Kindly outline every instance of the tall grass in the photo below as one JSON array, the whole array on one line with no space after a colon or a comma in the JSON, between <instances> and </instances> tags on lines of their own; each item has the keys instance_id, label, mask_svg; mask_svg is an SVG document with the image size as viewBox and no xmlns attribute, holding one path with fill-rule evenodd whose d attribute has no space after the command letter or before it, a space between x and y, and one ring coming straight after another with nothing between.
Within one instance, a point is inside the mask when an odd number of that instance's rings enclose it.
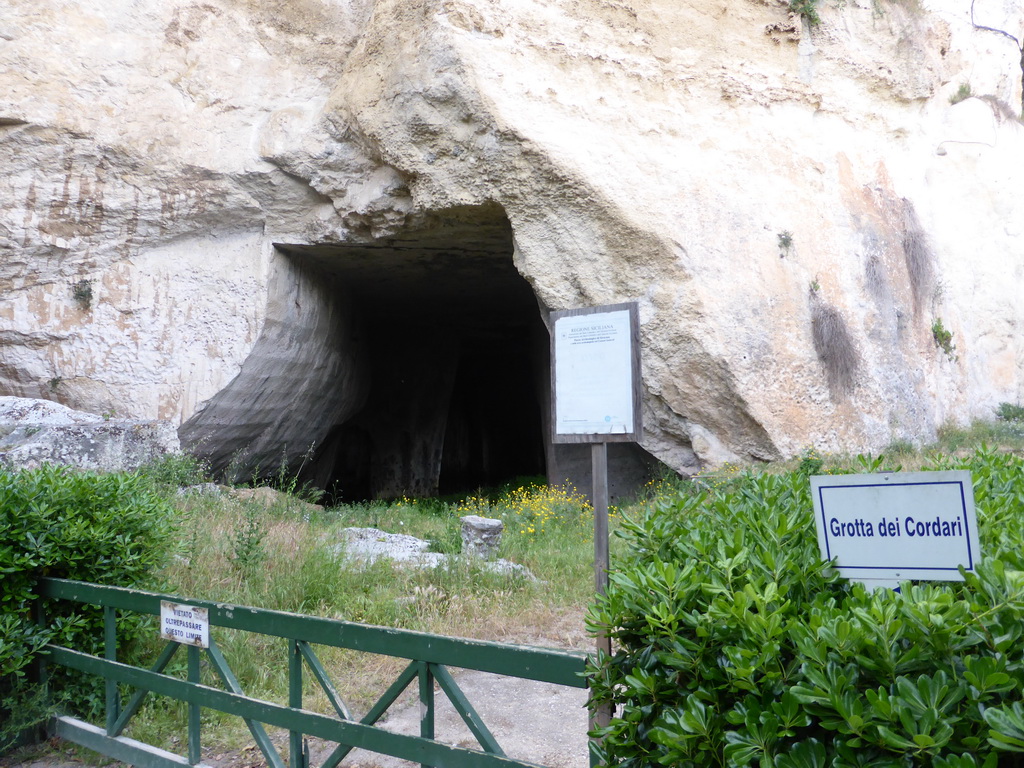
<instances>
[{"instance_id":1,"label":"tall grass","mask_svg":"<svg viewBox=\"0 0 1024 768\"><path fill-rule=\"evenodd\" d=\"M1024 451L1024 421L1008 420L989 421L985 420L977 420L967 426L945 425L939 429L939 440L933 448L948 453L966 452L982 444L1018 452Z\"/></svg>"},{"instance_id":2,"label":"tall grass","mask_svg":"<svg viewBox=\"0 0 1024 768\"><path fill-rule=\"evenodd\" d=\"M593 512L585 498L571 489L530 485L490 497L481 495L450 503L401 499L395 502L369 502L324 509L283 493L271 506L254 499L240 501L228 495L199 494L173 497L180 519L180 552L162 576L169 594L476 639L583 648L591 647L582 619L593 592ZM288 690L286 647L281 639L217 628L213 633L247 695L285 704ZM399 673L405 662L388 657L324 647L316 649L343 699L358 716L365 712ZM434 549L449 554L448 566L424 569L400 565L384 559L368 564L344 558L342 530L347 527L375 527L390 533L407 533L435 543ZM473 514L505 520L505 530L499 556L524 565L534 577L494 573L477 561L461 557L460 516ZM143 708L126 735L173 749L184 718L184 708L168 702ZM250 736L240 720L210 712L207 743L227 750L249 743ZM315 682L306 689L306 707L318 711L333 711ZM154 626L150 646L142 655L155 657L160 647Z\"/></svg>"},{"instance_id":3,"label":"tall grass","mask_svg":"<svg viewBox=\"0 0 1024 768\"><path fill-rule=\"evenodd\" d=\"M948 423L937 429L937 438L933 443L916 444L904 439L896 439L875 458L880 462L878 469L886 471L915 471L929 469L943 456L953 455L964 456L983 446L1000 451L1024 454L1024 420L1005 420L1001 416L994 420L980 419L965 425ZM799 457L761 467L764 472L786 472L799 468L810 474L823 474L832 471L861 471L861 459L858 455L822 454L809 447ZM1006 404L1002 404L995 414L1006 413Z\"/></svg>"}]
</instances>

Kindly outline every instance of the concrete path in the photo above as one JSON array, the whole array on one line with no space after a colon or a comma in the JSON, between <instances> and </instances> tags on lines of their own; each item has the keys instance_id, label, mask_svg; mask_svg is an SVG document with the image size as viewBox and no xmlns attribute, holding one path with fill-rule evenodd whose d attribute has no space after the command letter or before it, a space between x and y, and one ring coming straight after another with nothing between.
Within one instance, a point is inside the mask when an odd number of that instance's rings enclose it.
<instances>
[{"instance_id":1,"label":"concrete path","mask_svg":"<svg viewBox=\"0 0 1024 768\"><path fill-rule=\"evenodd\" d=\"M585 768L589 767L587 732L586 691L473 671L454 675L457 681L508 757L555 768ZM475 739L444 694L439 691L436 698L435 731L437 739L457 746L479 748ZM396 712L381 727L397 733L419 735L419 706L417 702ZM355 750L341 765L356 768L404 768L413 764L405 761ZM314 748L311 763L316 766L323 760Z\"/></svg>"},{"instance_id":2,"label":"concrete path","mask_svg":"<svg viewBox=\"0 0 1024 768\"><path fill-rule=\"evenodd\" d=\"M508 757L555 768L588 768L586 691L479 672L453 670L456 680ZM20 760L15 755L0 760L0 768L87 768L91 765L106 765L117 768L123 765L95 755L93 759L55 741L42 750L27 754ZM476 741L443 692L436 692L435 733L439 741L469 748L478 748ZM266 764L257 749L252 747L237 753L204 754L204 763L215 768L253 768ZM419 702L414 701L395 710L380 726L397 733L419 735ZM355 749L341 765L347 768L404 768L415 764ZM318 767L333 748L332 744L310 740L311 766Z\"/></svg>"}]
</instances>

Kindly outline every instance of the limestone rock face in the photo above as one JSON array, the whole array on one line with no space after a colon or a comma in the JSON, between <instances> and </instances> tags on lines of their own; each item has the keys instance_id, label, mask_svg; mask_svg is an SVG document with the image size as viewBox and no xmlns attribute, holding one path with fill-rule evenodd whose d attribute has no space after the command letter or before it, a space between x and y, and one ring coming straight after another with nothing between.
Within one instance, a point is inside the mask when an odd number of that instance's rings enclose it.
<instances>
[{"instance_id":1,"label":"limestone rock face","mask_svg":"<svg viewBox=\"0 0 1024 768\"><path fill-rule=\"evenodd\" d=\"M301 464L311 445L324 448L317 471L326 477L377 452L412 466L412 474L361 471L372 494L444 484L446 456L459 455L459 471L486 466L501 440L469 441L473 425L499 411L471 395L506 377L487 349L519 368L544 421L545 343L525 327L551 310L627 301L640 303L646 450L677 469L820 450L879 449L895 439L928 441L941 423L988 415L998 402L1024 400L1024 206L1013 182L1024 161L1020 51L1007 36L972 27L968 0L858 0L822 5L816 27L789 13L785 0L647 0L633 5L602 0L142 0L132 3L9 0L0 27L0 346L0 394L51 399L82 409L178 423L184 443L219 465ZM457 284L451 275L504 260L526 281L537 305L525 311L481 271ZM1024 39L1024 8L1015 0L976 0L975 22ZM936 345L933 329L938 321L953 334L949 352ZM416 280L387 282L414 262ZM427 299L442 285L458 287L432 305ZM471 320L461 298L477 297ZM962 84L973 94L953 105Z\"/></svg>"},{"instance_id":2,"label":"limestone rock face","mask_svg":"<svg viewBox=\"0 0 1024 768\"><path fill-rule=\"evenodd\" d=\"M74 410L53 402L13 397L0 397L0 465L17 468L35 468L44 463L62 464L90 470L113 471L131 470L166 455L180 452L180 445L174 425L166 421L138 421L99 416Z\"/></svg>"}]
</instances>

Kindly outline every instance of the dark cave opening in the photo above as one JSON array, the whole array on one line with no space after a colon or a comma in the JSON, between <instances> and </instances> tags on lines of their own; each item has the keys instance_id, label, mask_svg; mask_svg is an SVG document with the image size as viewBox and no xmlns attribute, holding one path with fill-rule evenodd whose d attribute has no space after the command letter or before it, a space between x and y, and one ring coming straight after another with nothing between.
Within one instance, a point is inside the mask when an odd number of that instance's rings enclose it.
<instances>
[{"instance_id":1,"label":"dark cave opening","mask_svg":"<svg viewBox=\"0 0 1024 768\"><path fill-rule=\"evenodd\" d=\"M352 319L335 343L346 347L359 368L358 386L349 383L343 406L323 415L315 452L302 468L300 480L328 490L332 501L435 496L498 486L521 476L545 476L545 441L544 432L548 374L548 336L533 290L514 267L512 229L501 208L494 206L449 212L417 230L365 244L277 245L287 258L319 278Z\"/></svg>"},{"instance_id":2,"label":"dark cave opening","mask_svg":"<svg viewBox=\"0 0 1024 768\"><path fill-rule=\"evenodd\" d=\"M539 398L530 395L536 387L535 372L527 363L533 355L529 338L507 337L484 345L467 346L460 354L445 431L439 486L441 495L453 494L467 489L497 486L516 478L544 474L544 445L540 429L542 419Z\"/></svg>"},{"instance_id":3,"label":"dark cave opening","mask_svg":"<svg viewBox=\"0 0 1024 768\"><path fill-rule=\"evenodd\" d=\"M486 205L447 210L420 218L397 235L355 243L277 244L268 287L267 312L259 335L237 375L178 429L183 444L228 482L279 478L282 469L301 483L327 490L326 503L471 493L500 486L521 477L546 476L554 485L566 482L586 493L591 485L590 448L582 444L552 444L550 437L550 349L544 309L515 265L516 248L511 225L500 205ZM657 461L638 444L616 443L609 447L609 493L614 503L635 493L657 470Z\"/></svg>"}]
</instances>

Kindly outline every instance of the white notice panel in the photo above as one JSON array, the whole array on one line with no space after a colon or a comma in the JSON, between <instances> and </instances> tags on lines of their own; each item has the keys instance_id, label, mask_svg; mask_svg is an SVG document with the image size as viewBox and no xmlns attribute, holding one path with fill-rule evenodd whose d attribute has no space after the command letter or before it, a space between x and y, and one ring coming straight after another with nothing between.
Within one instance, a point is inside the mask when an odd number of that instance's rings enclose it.
<instances>
[{"instance_id":1,"label":"white notice panel","mask_svg":"<svg viewBox=\"0 0 1024 768\"><path fill-rule=\"evenodd\" d=\"M209 630L208 609L199 607L166 601L161 601L160 624L160 638L167 640L205 648L209 648Z\"/></svg>"},{"instance_id":2,"label":"white notice panel","mask_svg":"<svg viewBox=\"0 0 1024 768\"><path fill-rule=\"evenodd\" d=\"M553 314L554 441L571 441L574 436L581 441L597 441L610 436L635 439L638 428L637 399L635 389L637 385L638 353L636 349L636 305L613 305L608 307Z\"/></svg>"},{"instance_id":3,"label":"white notice panel","mask_svg":"<svg viewBox=\"0 0 1024 768\"><path fill-rule=\"evenodd\" d=\"M962 580L958 565L969 571L975 570L980 554L971 478L968 471L889 473L862 475L817 476L810 478L820 550L824 559L834 559L841 576L861 581L884 580L893 584L903 580Z\"/></svg>"}]
</instances>

